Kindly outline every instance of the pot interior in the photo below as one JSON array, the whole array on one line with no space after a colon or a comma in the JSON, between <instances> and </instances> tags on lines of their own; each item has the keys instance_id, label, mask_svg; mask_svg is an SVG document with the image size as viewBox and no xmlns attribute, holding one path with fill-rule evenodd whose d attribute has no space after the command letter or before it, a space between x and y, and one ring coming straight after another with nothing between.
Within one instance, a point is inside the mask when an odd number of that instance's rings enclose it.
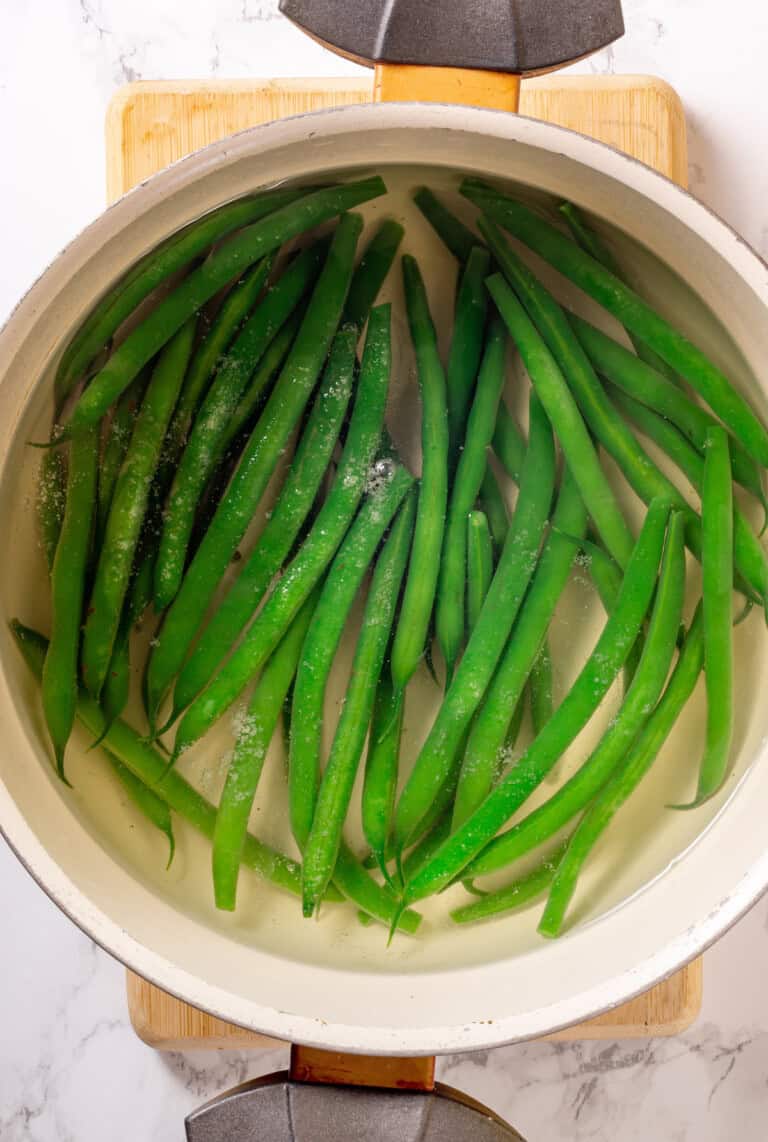
<instances>
[{"instance_id":1,"label":"pot interior","mask_svg":"<svg viewBox=\"0 0 768 1142\"><path fill-rule=\"evenodd\" d=\"M526 978L528 964L548 960L559 975L564 957L535 933L541 904L479 926L455 926L447 914L467 897L460 886L425 904L423 930L418 938L397 937L389 948L380 927L362 927L352 907L325 906L319 923L303 921L298 903L243 869L235 915L222 914L213 908L209 843L176 818L177 857L166 871L166 841L137 814L101 755L78 727L66 756L71 790L57 781L50 764L38 690L8 635L1 643L10 747L0 755L0 772L17 810L46 855L67 875L74 895L58 894L65 908L83 891L93 916L105 914L132 940L243 1001L241 1022L258 1021L247 1003L268 1004L283 988L254 969L279 962L288 980L293 966L405 978L504 962L513 981ZM650 885L660 884L724 811L761 751L766 727L760 696L766 670L766 638L757 612L736 629L737 719L733 771L722 794L695 812L679 813L664 806L691 799L703 742L704 709L702 681L650 774L603 839L582 876L572 916L583 941L597 927L610 942L612 922ZM630 271L633 284L716 361L767 417L768 368L758 332L741 302L760 310L754 295L718 253L690 230L687 251L676 243L684 225L676 221L648 241L653 218L637 218L637 201L612 202L610 179L587 173L571 178L567 161L542 191L523 170L502 182L526 200L554 211L559 197L572 197L585 207L590 221ZM63 339L58 340L42 375L5 380L6 397L15 401L0 494L7 553L0 574L1 612L47 631L49 623L47 579L33 509L40 454L26 442L46 439L50 423L52 378ZM384 215L399 218L407 229L402 249L418 256L445 355L448 347L457 266L410 200L413 188L428 184L468 222L475 210L456 193L463 170L442 162L376 165L390 189L387 197L363 207L367 233ZM605 618L584 570L575 569L551 629L556 701L562 698L592 647ZM394 302L395 365L388 416L390 430L408 463L419 470L417 385L397 265L382 293ZM278 733L262 778L250 825L261 839L297 856L287 823L284 748ZM217 802L233 742L232 729L242 705L178 763L181 770L211 801ZM408 691L401 776L407 773L439 702L440 693L424 668ZM582 762L619 705L622 686L615 685L600 710L520 815L545 799ZM327 748L349 671L360 608L358 603L338 654L326 702ZM618 326L583 295L526 252L529 263L576 310L615 335ZM528 382L511 349L506 402L525 426ZM608 462L630 519L638 526L642 513L639 502ZM359 780L346 833L356 850L365 851L359 823ZM688 618L700 592L700 571L689 555ZM647 449L687 495L695 493L650 443ZM134 635L133 662L142 663L153 624ZM111 269L102 264L100 277L87 283L91 298L108 287ZM743 509L759 529L762 515L755 502L738 492ZM141 728L137 670L129 720ZM262 512L240 548L246 553L264 517ZM36 329L43 339L55 318L42 314ZM307 998L299 985L294 1010L305 1011ZM546 1005L546 981L529 1002ZM550 991L553 1004L567 987L561 979ZM351 163L323 173L349 177ZM489 879L488 887L511 878L512 870ZM350 1022L366 1021L366 1012L348 1011ZM518 742L530 741L528 715ZM186 990L180 975L174 989ZM515 489L507 482L510 506ZM318 1014L326 1000L317 995Z\"/></svg>"}]
</instances>

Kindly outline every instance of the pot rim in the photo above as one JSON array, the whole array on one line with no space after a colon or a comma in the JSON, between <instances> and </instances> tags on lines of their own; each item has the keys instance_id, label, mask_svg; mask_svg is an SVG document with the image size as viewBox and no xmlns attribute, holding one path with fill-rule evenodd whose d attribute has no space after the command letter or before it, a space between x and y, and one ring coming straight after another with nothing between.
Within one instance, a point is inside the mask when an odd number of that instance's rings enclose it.
<instances>
[{"instance_id":1,"label":"pot rim","mask_svg":"<svg viewBox=\"0 0 768 1142\"><path fill-rule=\"evenodd\" d=\"M0 782L0 830L25 867L54 902L93 940L143 977L176 996L222 1018L285 1039L323 1047L386 1054L430 1054L484 1048L536 1037L582 1021L640 994L693 959L743 915L768 887L768 852L752 864L727 896L680 937L600 984L547 1008L502 1018L491 1027L485 1020L463 1026L369 1027L322 1021L243 999L179 966L134 938L88 898L47 851L4 785ZM304 142L322 131L326 137L355 132L407 127L421 131L449 130L457 134L484 135L524 143L591 168L625 184L677 218L718 251L768 308L768 267L736 231L684 189L632 157L569 129L505 112L435 104L361 104L314 112L247 129L186 156L127 192L73 239L26 292L0 331L0 358L12 353L43 309L59 295L57 281L71 278L88 260L85 246L112 237L154 205L213 170L226 167L242 156L268 155L276 147ZM656 882L657 878L630 899L635 902ZM485 968L454 969L452 977ZM424 974L410 973L416 987ZM734 794L744 792L745 779Z\"/></svg>"}]
</instances>

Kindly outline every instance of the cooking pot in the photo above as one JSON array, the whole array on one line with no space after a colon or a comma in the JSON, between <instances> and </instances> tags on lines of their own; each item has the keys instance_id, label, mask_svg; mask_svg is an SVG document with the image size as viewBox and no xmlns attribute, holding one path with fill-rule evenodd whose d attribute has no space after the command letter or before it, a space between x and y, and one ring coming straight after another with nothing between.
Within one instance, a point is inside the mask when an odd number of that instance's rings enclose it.
<instances>
[{"instance_id":1,"label":"cooking pot","mask_svg":"<svg viewBox=\"0 0 768 1142\"><path fill-rule=\"evenodd\" d=\"M555 943L544 942L516 915L464 931L447 922L444 904L428 905L421 939L397 938L389 949L380 929L358 926L353 910L329 909L317 925L303 920L295 902L245 873L238 913L217 914L211 899L208 843L180 823L179 854L167 874L159 841L122 803L111 776L83 735L72 748L69 790L52 773L37 691L4 624L0 632L0 824L10 844L42 887L91 937L142 976L197 1007L280 1039L338 1050L395 1056L464 1051L542 1035L626 1001L696 956L742 914L768 885L766 733L768 710L760 698L766 672L765 643L756 619L738 630L739 708L735 773L723 795L694 814L663 813L664 802L684 799L702 711L692 702L642 795L596 856L570 933ZM52 376L64 348L83 317L136 260L169 234L222 203L267 185L296 180L314 184L379 170L392 193L363 209L368 223L390 212L406 220L409 245L426 267L436 313L451 306L454 276L449 256L419 222L408 192L420 182L450 194L462 174L477 174L512 186L531 202L552 203L565 196L582 208L638 273L650 298L710 354L765 417L768 408L768 268L732 230L687 193L639 163L584 136L513 114L520 72L540 71L608 42L621 32L617 6L609 0L451 5L432 3L347 5L367 12L356 27L342 3L282 0L286 12L347 54L376 61L378 92L455 101L382 103L324 111L258 127L205 148L148 180L111 207L61 253L21 302L0 335L0 508L6 553L0 573L2 613L47 628L47 591L31 508L38 457L26 444L47 432L52 412ZM255 826L264 840L286 844L280 812L281 776L278 762L265 776L263 799L278 811L257 813ZM409 448L409 365L403 355L393 405L393 432ZM218 791L213 748L183 761L188 775L211 797ZM504 111L459 104L500 102Z\"/></svg>"}]
</instances>

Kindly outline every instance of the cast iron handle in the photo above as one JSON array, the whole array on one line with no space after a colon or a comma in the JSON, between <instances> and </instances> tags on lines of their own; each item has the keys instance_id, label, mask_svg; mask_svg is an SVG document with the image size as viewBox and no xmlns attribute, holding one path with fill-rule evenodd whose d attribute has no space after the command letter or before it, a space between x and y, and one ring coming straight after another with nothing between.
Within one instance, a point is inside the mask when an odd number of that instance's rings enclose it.
<instances>
[{"instance_id":1,"label":"cast iron handle","mask_svg":"<svg viewBox=\"0 0 768 1142\"><path fill-rule=\"evenodd\" d=\"M298 1083L291 1081L286 1072L244 1084L193 1112L186 1120L187 1142L356 1142L363 1137L369 1142L523 1142L521 1135L486 1108L449 1088L440 1086L430 1093L399 1093L392 1090L377 1090Z\"/></svg>"},{"instance_id":2,"label":"cast iron handle","mask_svg":"<svg viewBox=\"0 0 768 1142\"><path fill-rule=\"evenodd\" d=\"M510 94L519 92L519 76L546 72L598 50L622 36L624 29L620 0L280 0L280 10L303 30L339 54L377 68L376 94L377 98L449 101L510 109ZM416 69L430 69L427 79L415 76ZM465 73L479 73L473 82ZM483 82L490 88L483 97Z\"/></svg>"}]
</instances>

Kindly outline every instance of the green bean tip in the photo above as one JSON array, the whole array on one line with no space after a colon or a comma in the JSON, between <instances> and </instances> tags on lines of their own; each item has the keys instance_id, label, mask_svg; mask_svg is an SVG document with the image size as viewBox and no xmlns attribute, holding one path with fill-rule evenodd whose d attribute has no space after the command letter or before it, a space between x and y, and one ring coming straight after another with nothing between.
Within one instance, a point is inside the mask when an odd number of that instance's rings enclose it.
<instances>
[{"instance_id":1,"label":"green bean tip","mask_svg":"<svg viewBox=\"0 0 768 1142\"><path fill-rule=\"evenodd\" d=\"M71 439L71 434L64 432L53 439L41 442L30 440L26 441L26 446L39 450L51 450L65 443Z\"/></svg>"},{"instance_id":2,"label":"green bean tip","mask_svg":"<svg viewBox=\"0 0 768 1142\"><path fill-rule=\"evenodd\" d=\"M692 802L686 803L669 803L665 805L665 808L678 811L688 811L698 809L710 800L720 789L716 789L710 792L698 795Z\"/></svg>"},{"instance_id":3,"label":"green bean tip","mask_svg":"<svg viewBox=\"0 0 768 1142\"><path fill-rule=\"evenodd\" d=\"M55 766L57 775L64 785L69 788L73 788L72 784L67 777L64 768L64 756L65 750L63 746L54 746Z\"/></svg>"},{"instance_id":4,"label":"green bean tip","mask_svg":"<svg viewBox=\"0 0 768 1142\"><path fill-rule=\"evenodd\" d=\"M169 847L169 853L166 865L166 871L168 871L172 865L175 854L175 837L172 825L169 823L168 828L163 830L168 841Z\"/></svg>"}]
</instances>

